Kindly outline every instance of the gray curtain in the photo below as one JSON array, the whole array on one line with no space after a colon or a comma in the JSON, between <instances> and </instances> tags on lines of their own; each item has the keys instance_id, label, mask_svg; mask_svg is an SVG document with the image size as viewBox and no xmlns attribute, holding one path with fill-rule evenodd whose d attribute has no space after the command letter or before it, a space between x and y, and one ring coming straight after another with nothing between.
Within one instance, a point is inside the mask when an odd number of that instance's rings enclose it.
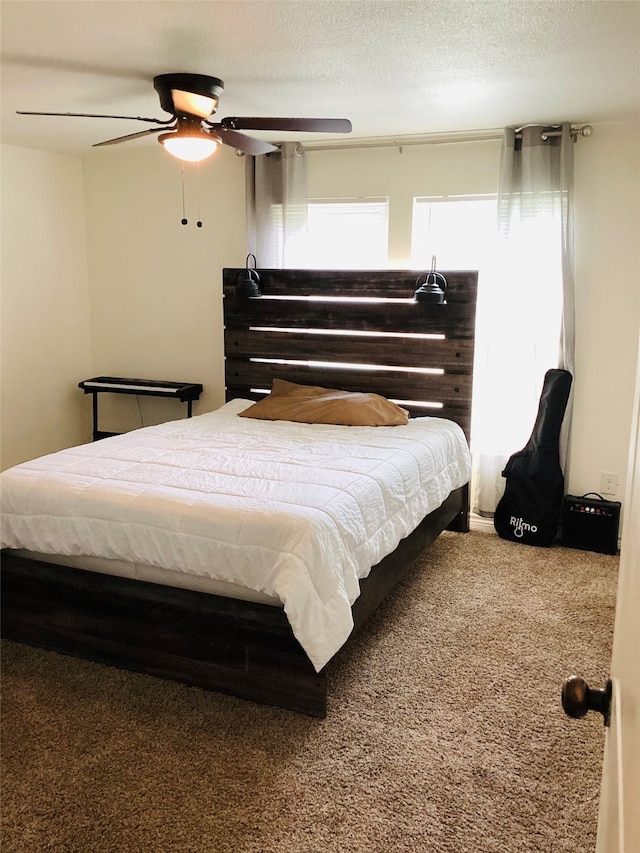
<instances>
[{"instance_id":1,"label":"gray curtain","mask_svg":"<svg viewBox=\"0 0 640 853\"><path fill-rule=\"evenodd\" d=\"M307 215L306 156L299 143L282 143L279 151L271 154L246 158L245 175L246 181L247 251L256 255L258 268L304 268L307 264Z\"/></svg>"},{"instance_id":2,"label":"gray curtain","mask_svg":"<svg viewBox=\"0 0 640 853\"><path fill-rule=\"evenodd\" d=\"M482 515L491 516L505 487L501 472L509 456L525 444L534 425L544 374L549 368L558 367L574 372L573 178L573 139L569 123L558 127L529 126L520 130L506 128L503 141L498 199L498 228L500 240L495 267L483 280L478 299L478 341L474 395L472 510ZM561 459L566 468L570 402L561 439Z\"/></svg>"},{"instance_id":3,"label":"gray curtain","mask_svg":"<svg viewBox=\"0 0 640 853\"><path fill-rule=\"evenodd\" d=\"M556 366L574 372L575 328L573 218L573 174L574 164L573 149L574 143L570 124L565 123L559 127L547 128L536 126L525 127L518 135L513 129L506 129L503 143L498 201L498 225L501 236L508 239L516 225L522 227L544 216L552 218L560 244L560 264L562 291L562 307L558 362Z\"/></svg>"}]
</instances>

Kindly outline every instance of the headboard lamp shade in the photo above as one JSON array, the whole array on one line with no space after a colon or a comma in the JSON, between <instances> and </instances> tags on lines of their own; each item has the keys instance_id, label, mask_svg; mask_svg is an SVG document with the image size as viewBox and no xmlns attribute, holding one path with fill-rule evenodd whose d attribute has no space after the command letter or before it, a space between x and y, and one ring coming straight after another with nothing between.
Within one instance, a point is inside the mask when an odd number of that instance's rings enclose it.
<instances>
[{"instance_id":1,"label":"headboard lamp shade","mask_svg":"<svg viewBox=\"0 0 640 853\"><path fill-rule=\"evenodd\" d=\"M419 276L416 282L417 288L414 293L415 301L433 304L441 304L445 302L445 293L447 286L446 278L441 274L433 270L430 272ZM438 283L441 282L442 286Z\"/></svg>"},{"instance_id":2,"label":"headboard lamp shade","mask_svg":"<svg viewBox=\"0 0 640 853\"><path fill-rule=\"evenodd\" d=\"M237 275L236 280L235 295L239 297L250 298L256 298L262 295L260 286L261 280L256 268L257 264L256 258L253 253L249 253L246 258L246 262L245 269ZM253 258L253 267L249 264Z\"/></svg>"},{"instance_id":3,"label":"headboard lamp shade","mask_svg":"<svg viewBox=\"0 0 640 853\"><path fill-rule=\"evenodd\" d=\"M179 131L159 135L158 140L170 154L182 161L199 162L211 156L218 149L219 141L215 135L201 131Z\"/></svg>"}]
</instances>

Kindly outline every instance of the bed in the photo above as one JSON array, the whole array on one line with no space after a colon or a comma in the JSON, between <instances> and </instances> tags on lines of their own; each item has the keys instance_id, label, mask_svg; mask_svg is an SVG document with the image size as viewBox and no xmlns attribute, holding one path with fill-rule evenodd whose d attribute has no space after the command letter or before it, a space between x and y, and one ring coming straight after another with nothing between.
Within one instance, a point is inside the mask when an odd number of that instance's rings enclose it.
<instances>
[{"instance_id":1,"label":"bed","mask_svg":"<svg viewBox=\"0 0 640 853\"><path fill-rule=\"evenodd\" d=\"M477 274L472 272L448 272L447 303L432 305L412 300L417 274L405 271L343 271L261 270L261 298L235 295L240 269L223 270L226 403L218 412L147 428L26 463L2 476L8 548L2 553L2 633L4 637L322 717L326 714L326 664L406 573L419 554L446 528L468 530L468 468L463 457L469 435ZM273 383L279 382L380 394L410 412L407 426L355 427L270 421L243 417L254 402L269 399ZM433 460L422 453L423 433L430 433L458 454L457 461L443 459L444 478L435 479ZM254 581L243 565L264 566L264 553L277 551L277 566ZM97 493L105 463L109 471L109 500ZM387 509L388 520L379 523L373 514L376 502ZM19 481L23 504L12 496L12 480ZM368 448L360 460L356 444ZM62 531L72 542L53 538Z\"/></svg>"}]
</instances>

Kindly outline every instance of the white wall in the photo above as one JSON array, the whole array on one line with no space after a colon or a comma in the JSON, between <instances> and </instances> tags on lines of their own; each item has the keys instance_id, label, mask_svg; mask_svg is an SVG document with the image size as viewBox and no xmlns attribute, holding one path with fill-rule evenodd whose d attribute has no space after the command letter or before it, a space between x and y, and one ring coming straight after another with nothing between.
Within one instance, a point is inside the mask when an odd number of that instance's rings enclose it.
<instances>
[{"instance_id":1,"label":"white wall","mask_svg":"<svg viewBox=\"0 0 640 853\"><path fill-rule=\"evenodd\" d=\"M2 373L1 396L2 431L2 469L25 460L85 441L90 433L88 411L76 384L91 372L90 328L82 174L80 159L9 146L1 146L2 188L1 240L2 244L1 339Z\"/></svg>"},{"instance_id":2,"label":"white wall","mask_svg":"<svg viewBox=\"0 0 640 853\"><path fill-rule=\"evenodd\" d=\"M616 473L621 477L616 499L622 500L625 490L640 320L640 125L594 125L594 136L576 143L575 182L575 200L576 358L575 396L569 476L570 492L580 495L592 490L599 491L601 471Z\"/></svg>"},{"instance_id":3,"label":"white wall","mask_svg":"<svg viewBox=\"0 0 640 853\"><path fill-rule=\"evenodd\" d=\"M189 225L182 225L182 189L180 164L155 144L85 160L85 190L94 367L95 374L175 381L202 382L206 390L194 407L194 414L214 409L224 402L221 269L225 266L243 266L245 261L244 160L227 147L199 166L185 164L185 210ZM186 407L175 402L141 396L139 410L135 397L100 395L100 428L118 430L138 426L143 425L184 416Z\"/></svg>"}]
</instances>

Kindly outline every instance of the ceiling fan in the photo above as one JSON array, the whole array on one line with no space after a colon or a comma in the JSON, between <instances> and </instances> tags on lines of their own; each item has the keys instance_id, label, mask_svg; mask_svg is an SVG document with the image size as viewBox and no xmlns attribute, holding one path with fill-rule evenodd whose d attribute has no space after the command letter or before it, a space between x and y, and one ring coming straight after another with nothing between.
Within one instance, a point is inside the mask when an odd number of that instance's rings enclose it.
<instances>
[{"instance_id":1,"label":"ceiling fan","mask_svg":"<svg viewBox=\"0 0 640 853\"><path fill-rule=\"evenodd\" d=\"M218 123L210 120L217 109L224 85L222 80L211 76L187 73L170 73L154 77L153 84L159 96L161 108L172 116L168 119L76 113L17 111L21 115L89 117L121 119L153 123L161 126L96 143L94 147L111 145L159 133L158 141L174 156L181 160L199 162L214 153L220 143L230 145L240 152L255 156L277 151L278 147L274 144L245 135L241 130L349 133L353 128L348 119L230 117L222 118Z\"/></svg>"}]
</instances>

